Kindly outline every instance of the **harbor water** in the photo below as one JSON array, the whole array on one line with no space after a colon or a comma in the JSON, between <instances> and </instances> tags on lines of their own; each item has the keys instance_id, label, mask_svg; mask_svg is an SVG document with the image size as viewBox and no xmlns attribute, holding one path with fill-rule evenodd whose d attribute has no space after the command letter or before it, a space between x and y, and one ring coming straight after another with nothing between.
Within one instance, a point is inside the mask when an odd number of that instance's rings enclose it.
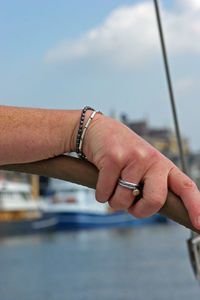
<instances>
[{"instance_id":1,"label":"harbor water","mask_svg":"<svg viewBox=\"0 0 200 300\"><path fill-rule=\"evenodd\" d=\"M51 300L144 300L186 300L191 299L200 300L200 287L193 274L189 262L185 240L190 236L188 231L179 226L163 224L137 228L123 229L106 229L60 232L29 236L0 238L0 300L42 300L46 299Z\"/></svg>"}]
</instances>

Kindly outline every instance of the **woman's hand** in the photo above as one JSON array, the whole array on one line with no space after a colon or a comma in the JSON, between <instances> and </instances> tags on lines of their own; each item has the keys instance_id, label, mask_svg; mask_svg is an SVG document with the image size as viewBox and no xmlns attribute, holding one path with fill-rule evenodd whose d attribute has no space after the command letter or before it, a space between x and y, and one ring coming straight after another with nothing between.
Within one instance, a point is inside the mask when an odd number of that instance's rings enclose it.
<instances>
[{"instance_id":1,"label":"woman's hand","mask_svg":"<svg viewBox=\"0 0 200 300\"><path fill-rule=\"evenodd\" d=\"M200 194L194 182L183 173L169 160L144 140L123 124L117 121L99 114L97 114L91 123L86 132L83 145L83 152L87 157L99 170L99 175L96 190L96 197L97 201L102 202L108 201L111 207L118 210L127 209L134 216L138 218L144 218L157 213L164 204L167 196L168 188L181 198L188 211L191 221L196 228L200 229ZM120 177L124 180L134 183L144 183L143 196L138 202L134 204L134 197L132 191L117 184Z\"/></svg>"}]
</instances>

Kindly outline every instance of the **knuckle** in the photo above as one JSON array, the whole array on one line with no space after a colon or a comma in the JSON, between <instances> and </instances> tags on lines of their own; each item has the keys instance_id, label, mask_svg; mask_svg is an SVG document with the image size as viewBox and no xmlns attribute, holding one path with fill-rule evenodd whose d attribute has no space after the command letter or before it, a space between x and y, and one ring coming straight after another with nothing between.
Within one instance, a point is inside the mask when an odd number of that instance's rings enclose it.
<instances>
[{"instance_id":1,"label":"knuckle","mask_svg":"<svg viewBox=\"0 0 200 300\"><path fill-rule=\"evenodd\" d=\"M138 148L133 151L133 156L138 163L142 162L147 160L148 156L148 155L147 151L143 148Z\"/></svg>"},{"instance_id":2,"label":"knuckle","mask_svg":"<svg viewBox=\"0 0 200 300\"><path fill-rule=\"evenodd\" d=\"M185 190L189 190L187 189L191 190L195 190L197 187L195 183L192 179L188 178L187 178L183 180L182 185L182 189Z\"/></svg>"},{"instance_id":3,"label":"knuckle","mask_svg":"<svg viewBox=\"0 0 200 300\"><path fill-rule=\"evenodd\" d=\"M109 205L113 208L119 210L121 210L126 209L130 207L130 201L126 200L128 199L122 198L113 197L110 201L109 199Z\"/></svg>"},{"instance_id":4,"label":"knuckle","mask_svg":"<svg viewBox=\"0 0 200 300\"><path fill-rule=\"evenodd\" d=\"M107 163L111 165L115 165L119 166L123 165L124 160L124 156L122 152L123 151L115 151L117 152L110 151L108 154L107 159Z\"/></svg>"},{"instance_id":5,"label":"knuckle","mask_svg":"<svg viewBox=\"0 0 200 300\"><path fill-rule=\"evenodd\" d=\"M159 152L157 150L153 149L152 149L149 155L149 160L150 158L151 162L154 162L160 160L161 156Z\"/></svg>"},{"instance_id":6,"label":"knuckle","mask_svg":"<svg viewBox=\"0 0 200 300\"><path fill-rule=\"evenodd\" d=\"M158 197L154 198L153 197L151 198L144 198L140 199L141 203L137 203L141 205L136 205L136 207L131 207L129 210L130 213L135 217L141 219L149 217L153 215L158 212L165 202L162 197Z\"/></svg>"},{"instance_id":7,"label":"knuckle","mask_svg":"<svg viewBox=\"0 0 200 300\"><path fill-rule=\"evenodd\" d=\"M142 163L144 164L158 160L159 156L159 152L156 150L152 148L150 149L148 149L144 147L139 147L134 149L132 155L134 158L138 163Z\"/></svg>"},{"instance_id":8,"label":"knuckle","mask_svg":"<svg viewBox=\"0 0 200 300\"><path fill-rule=\"evenodd\" d=\"M129 207L130 206L129 201L128 201L125 199L118 199L117 204L118 209L125 209Z\"/></svg>"},{"instance_id":9,"label":"knuckle","mask_svg":"<svg viewBox=\"0 0 200 300\"><path fill-rule=\"evenodd\" d=\"M133 216L138 219L143 219L149 216L145 211L144 208L143 204L142 206L133 206L128 209L128 212ZM143 198L139 200L141 201L142 199L142 201L145 200Z\"/></svg>"},{"instance_id":10,"label":"knuckle","mask_svg":"<svg viewBox=\"0 0 200 300\"><path fill-rule=\"evenodd\" d=\"M163 199L163 197L157 195L156 197L150 198L148 200L149 204L152 208L154 211L158 211L163 205L165 201L165 199Z\"/></svg>"}]
</instances>

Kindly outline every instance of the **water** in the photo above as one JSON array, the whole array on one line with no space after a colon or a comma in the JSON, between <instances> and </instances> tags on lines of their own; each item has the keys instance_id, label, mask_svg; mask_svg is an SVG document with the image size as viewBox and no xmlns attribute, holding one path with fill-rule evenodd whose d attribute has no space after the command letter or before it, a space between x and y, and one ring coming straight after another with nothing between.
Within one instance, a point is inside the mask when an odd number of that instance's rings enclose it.
<instances>
[{"instance_id":1,"label":"water","mask_svg":"<svg viewBox=\"0 0 200 300\"><path fill-rule=\"evenodd\" d=\"M0 300L42 300L46 299L51 300L127 300L131 299L142 300L146 299L151 300L177 300L200 299L200 287L194 278L188 259L185 241L189 234L187 230L175 225L160 225L126 230L108 229L87 231L54 233L45 235L29 236L18 238L8 238L0 240Z\"/></svg>"}]
</instances>

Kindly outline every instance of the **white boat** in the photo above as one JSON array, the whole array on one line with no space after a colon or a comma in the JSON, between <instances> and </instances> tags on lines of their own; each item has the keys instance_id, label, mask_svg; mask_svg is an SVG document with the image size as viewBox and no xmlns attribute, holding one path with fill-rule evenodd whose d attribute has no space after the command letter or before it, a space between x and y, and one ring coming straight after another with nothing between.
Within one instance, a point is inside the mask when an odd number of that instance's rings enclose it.
<instances>
[{"instance_id":1,"label":"white boat","mask_svg":"<svg viewBox=\"0 0 200 300\"><path fill-rule=\"evenodd\" d=\"M30 233L35 232L41 230L45 230L53 227L58 220L48 217L44 217L41 212L40 208L41 204L40 201L35 201L32 196L32 186L27 183L9 181L2 179L0 182L0 236L6 235Z\"/></svg>"},{"instance_id":2,"label":"white boat","mask_svg":"<svg viewBox=\"0 0 200 300\"><path fill-rule=\"evenodd\" d=\"M45 216L53 216L57 218L58 222L56 226L57 229L70 229L102 227L109 227L113 226L117 227L134 226L150 223L160 220L160 216L156 216L143 220L139 220L135 218L125 211L115 211L110 208L107 203L105 204L100 203L95 200L95 194L94 190L74 184L54 179L50 179L50 190L54 193L49 196L45 202L44 201L41 208Z\"/></svg>"},{"instance_id":3,"label":"white boat","mask_svg":"<svg viewBox=\"0 0 200 300\"><path fill-rule=\"evenodd\" d=\"M27 183L14 182L12 181L1 180L0 183L0 207L1 213L4 212L11 212L9 211L17 212L24 211L28 212L32 212L38 210L38 202L34 201L31 195L31 187L32 186Z\"/></svg>"}]
</instances>

